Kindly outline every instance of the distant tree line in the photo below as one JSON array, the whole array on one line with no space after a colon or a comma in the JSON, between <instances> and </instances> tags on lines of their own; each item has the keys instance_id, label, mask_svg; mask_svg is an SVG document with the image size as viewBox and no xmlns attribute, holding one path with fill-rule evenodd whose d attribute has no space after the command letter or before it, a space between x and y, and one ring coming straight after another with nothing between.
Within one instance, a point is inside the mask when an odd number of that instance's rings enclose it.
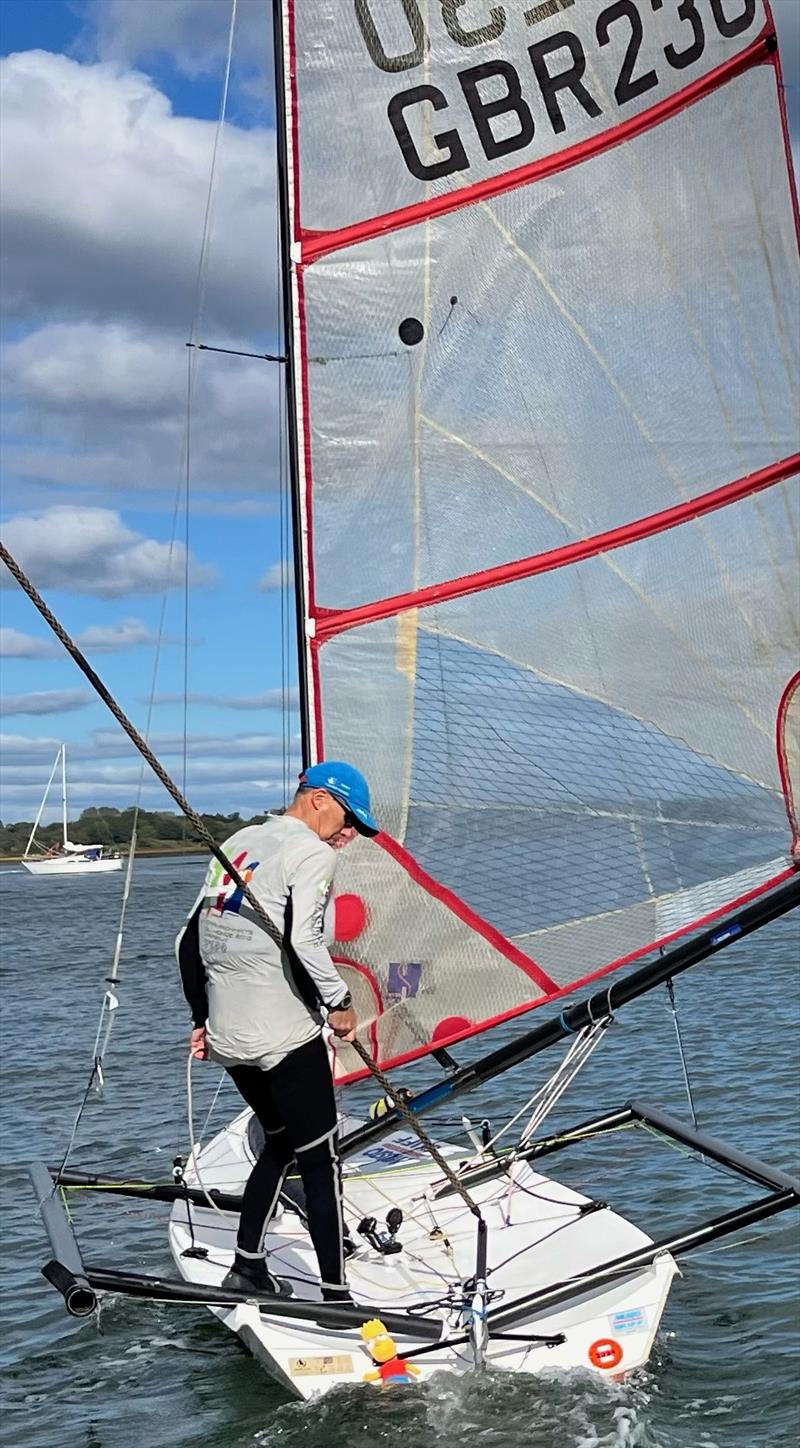
<instances>
[{"instance_id":1,"label":"distant tree line","mask_svg":"<svg viewBox=\"0 0 800 1448\"><path fill-rule=\"evenodd\" d=\"M134 808L122 810L111 807L91 807L84 810L77 820L68 821L68 837L76 844L98 844L108 847L125 848L130 842L134 817ZM158 849L178 851L200 847L191 827L181 814L165 811L139 810L137 832L137 849ZM0 821L0 855L18 857L23 854L33 824L33 820L4 823ZM263 813L244 820L237 812L228 814L203 814L201 818L216 841L221 843L239 828L264 819ZM61 822L52 822L37 829L36 842L45 848L61 840Z\"/></svg>"}]
</instances>

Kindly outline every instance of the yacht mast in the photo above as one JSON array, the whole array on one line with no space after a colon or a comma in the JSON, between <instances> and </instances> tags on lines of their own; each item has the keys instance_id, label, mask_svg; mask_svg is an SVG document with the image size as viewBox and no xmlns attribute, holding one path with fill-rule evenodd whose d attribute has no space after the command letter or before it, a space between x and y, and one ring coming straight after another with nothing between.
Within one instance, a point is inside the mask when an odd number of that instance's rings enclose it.
<instances>
[{"instance_id":1,"label":"yacht mast","mask_svg":"<svg viewBox=\"0 0 800 1448\"><path fill-rule=\"evenodd\" d=\"M65 850L68 842L67 825L67 805L66 782L66 745L62 743L61 750L61 778L62 812L63 842Z\"/></svg>"}]
</instances>

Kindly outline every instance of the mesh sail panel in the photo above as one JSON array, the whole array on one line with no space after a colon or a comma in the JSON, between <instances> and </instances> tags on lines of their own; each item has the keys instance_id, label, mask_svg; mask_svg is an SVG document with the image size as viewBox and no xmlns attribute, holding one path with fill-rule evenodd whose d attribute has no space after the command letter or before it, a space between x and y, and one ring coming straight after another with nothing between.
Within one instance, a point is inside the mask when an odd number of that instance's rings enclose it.
<instances>
[{"instance_id":1,"label":"mesh sail panel","mask_svg":"<svg viewBox=\"0 0 800 1448\"><path fill-rule=\"evenodd\" d=\"M406 1059L480 1028L489 1018L504 1019L553 993L558 985L499 934L473 915L437 881L423 877L415 862L359 841L349 847L337 880L369 905L366 928L336 956L360 1021L370 1023L361 1035L379 1061ZM337 1047L336 1060L339 1076L360 1071L359 1059L345 1048Z\"/></svg>"},{"instance_id":2,"label":"mesh sail panel","mask_svg":"<svg viewBox=\"0 0 800 1448\"><path fill-rule=\"evenodd\" d=\"M775 750L776 718L795 721L786 686L798 664L798 413L800 272L774 41L762 0L705 0L689 6L583 0L574 6L466 6L407 0L309 0L285 10L286 79L304 568L315 754L352 759L369 776L385 840L351 848L340 862L338 887L361 896L368 925L342 947L366 1042L383 1062L399 1060L532 1005L639 954L781 878L786 869L789 744Z\"/></svg>"},{"instance_id":3,"label":"mesh sail panel","mask_svg":"<svg viewBox=\"0 0 800 1448\"><path fill-rule=\"evenodd\" d=\"M403 592L612 529L726 483L796 450L800 338L789 320L800 313L796 248L781 131L752 124L775 101L773 72L762 66L665 124L559 176L321 257L304 272L316 604L338 609ZM426 333L416 347L403 347L397 327L405 318L418 318ZM726 143L739 111L752 118L745 150ZM763 247L761 223L771 220L770 249Z\"/></svg>"}]
</instances>

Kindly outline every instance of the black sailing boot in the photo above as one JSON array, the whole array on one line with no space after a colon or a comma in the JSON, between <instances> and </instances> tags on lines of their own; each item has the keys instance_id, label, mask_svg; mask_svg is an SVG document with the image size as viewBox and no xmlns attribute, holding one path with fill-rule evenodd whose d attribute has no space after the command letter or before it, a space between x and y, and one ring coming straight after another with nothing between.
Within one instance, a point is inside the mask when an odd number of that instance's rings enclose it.
<instances>
[{"instance_id":1,"label":"black sailing boot","mask_svg":"<svg viewBox=\"0 0 800 1448\"><path fill-rule=\"evenodd\" d=\"M349 1289L346 1285L341 1285L331 1286L323 1284L321 1289L323 1302L332 1304L355 1305Z\"/></svg>"},{"instance_id":2,"label":"black sailing boot","mask_svg":"<svg viewBox=\"0 0 800 1448\"><path fill-rule=\"evenodd\" d=\"M272 1295L278 1297L289 1297L293 1295L291 1285L283 1279L273 1276L268 1270L265 1257L251 1257L242 1255L237 1251L231 1268L223 1279L222 1288L244 1295L254 1291L261 1295Z\"/></svg>"}]
</instances>

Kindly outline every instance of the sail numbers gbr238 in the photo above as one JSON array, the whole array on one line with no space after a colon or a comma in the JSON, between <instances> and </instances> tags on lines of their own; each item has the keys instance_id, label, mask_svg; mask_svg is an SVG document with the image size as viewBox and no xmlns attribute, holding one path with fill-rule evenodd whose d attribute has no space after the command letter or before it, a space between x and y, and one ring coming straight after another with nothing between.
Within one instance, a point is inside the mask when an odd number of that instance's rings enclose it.
<instances>
[{"instance_id":1,"label":"sail numbers gbr238","mask_svg":"<svg viewBox=\"0 0 800 1448\"><path fill-rule=\"evenodd\" d=\"M557 136L569 142L584 135L587 120L607 125L623 119L637 101L651 106L720 62L719 41L738 48L758 31L759 8L755 0L582 0L546 0L521 12L509 6L488 6L482 22L462 23L463 0L447 0L431 6L427 25L418 0L397 0L397 17L389 17L394 44L382 33L369 0L356 0L356 16L370 59L380 71L414 78L414 84L390 96L386 116L410 174L420 180L432 180L472 170L478 153L488 162L519 152L521 161ZM431 48L440 50L442 41L463 50L465 60L480 56L487 45L493 56L455 71L449 92L420 78ZM496 43L518 28L533 36L538 24L569 8L569 26L523 46L531 65L525 70L498 53ZM419 140L434 114L438 127L432 136L435 152L425 155ZM613 66L606 64L609 51L615 56Z\"/></svg>"}]
</instances>

